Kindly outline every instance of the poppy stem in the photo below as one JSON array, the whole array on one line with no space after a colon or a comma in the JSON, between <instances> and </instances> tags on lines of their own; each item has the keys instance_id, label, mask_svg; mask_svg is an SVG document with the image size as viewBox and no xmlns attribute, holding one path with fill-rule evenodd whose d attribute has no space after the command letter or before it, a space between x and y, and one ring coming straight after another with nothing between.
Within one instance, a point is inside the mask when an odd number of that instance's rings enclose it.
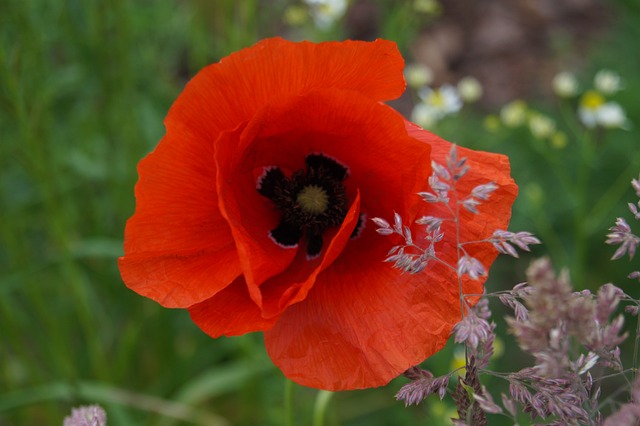
<instances>
[{"instance_id":1,"label":"poppy stem","mask_svg":"<svg viewBox=\"0 0 640 426\"><path fill-rule=\"evenodd\" d=\"M294 382L290 380L285 378L284 395L284 426L294 426L295 424L294 406L293 402L294 388Z\"/></svg>"},{"instance_id":2,"label":"poppy stem","mask_svg":"<svg viewBox=\"0 0 640 426\"><path fill-rule=\"evenodd\" d=\"M323 390L319 390L316 396L314 408L313 419L313 426L323 426L325 423L325 417L329 403L334 393L329 391Z\"/></svg>"}]
</instances>

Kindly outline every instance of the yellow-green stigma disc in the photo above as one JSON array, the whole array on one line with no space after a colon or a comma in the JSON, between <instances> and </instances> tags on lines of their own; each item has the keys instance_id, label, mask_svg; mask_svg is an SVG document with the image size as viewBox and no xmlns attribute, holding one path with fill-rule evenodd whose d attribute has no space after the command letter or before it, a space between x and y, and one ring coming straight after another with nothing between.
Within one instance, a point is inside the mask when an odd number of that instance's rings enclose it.
<instances>
[{"instance_id":1,"label":"yellow-green stigma disc","mask_svg":"<svg viewBox=\"0 0 640 426\"><path fill-rule=\"evenodd\" d=\"M329 198L325 190L318 186L314 185L310 185L303 188L297 196L297 203L301 206L303 210L309 213L316 214L322 213L328 208Z\"/></svg>"}]
</instances>

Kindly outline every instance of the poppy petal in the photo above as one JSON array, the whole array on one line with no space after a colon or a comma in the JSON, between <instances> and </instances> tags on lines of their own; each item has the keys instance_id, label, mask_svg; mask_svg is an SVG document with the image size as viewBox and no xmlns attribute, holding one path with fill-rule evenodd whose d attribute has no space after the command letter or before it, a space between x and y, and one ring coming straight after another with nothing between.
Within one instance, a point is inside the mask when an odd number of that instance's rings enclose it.
<instances>
[{"instance_id":1,"label":"poppy petal","mask_svg":"<svg viewBox=\"0 0 640 426\"><path fill-rule=\"evenodd\" d=\"M137 202L135 214L129 219L125 232L124 256L119 259L119 267L124 281L129 288L156 301L166 307L186 307L210 297L231 283L242 272L230 228L220 213L217 204L215 171L211 166L213 159L213 146L185 129L176 127L164 137L155 150L140 162L138 171L140 177L135 190Z\"/></svg>"},{"instance_id":2,"label":"poppy petal","mask_svg":"<svg viewBox=\"0 0 640 426\"><path fill-rule=\"evenodd\" d=\"M343 262L335 263L318 277L314 287L303 302L289 307L270 331L265 332L265 344L271 358L287 377L302 385L329 390L344 390L382 386L410 367L417 364L443 347L454 324L460 319L457 290L443 280L433 283L426 281L423 276L403 274L387 265L370 258L365 268ZM443 266L436 266L436 270L443 272Z\"/></svg>"},{"instance_id":3,"label":"poppy petal","mask_svg":"<svg viewBox=\"0 0 640 426\"><path fill-rule=\"evenodd\" d=\"M247 144L246 139L250 141L255 138L255 128L242 125L232 131L223 133L217 141L214 158L218 174L217 179L220 211L231 229L242 269L252 299L258 306L262 305L261 294L258 288L265 280L285 270L294 259L300 245L293 243L294 237L299 239L299 235L287 224L281 222L280 213L273 207L272 202L259 192L262 177L256 181L255 171L264 169L277 170L269 165L278 163L261 162L259 158L254 161L242 161L244 156L256 157L250 152L245 152L238 147Z\"/></svg>"},{"instance_id":4,"label":"poppy petal","mask_svg":"<svg viewBox=\"0 0 640 426\"><path fill-rule=\"evenodd\" d=\"M250 299L244 278L240 277L230 285L212 297L188 308L191 318L204 332L213 337L240 335L251 332L268 330L278 318L266 319L262 317L260 308Z\"/></svg>"},{"instance_id":5,"label":"poppy petal","mask_svg":"<svg viewBox=\"0 0 640 426\"><path fill-rule=\"evenodd\" d=\"M166 120L167 127L171 128L174 122L181 123L206 138L237 127L241 123L248 121L264 106L278 100L306 93L316 89L337 88L355 91L376 101L395 99L401 95L405 86L403 75L404 62L396 47L395 43L383 40L372 42L355 41L316 43L305 42L295 43L279 38L272 38L261 41L249 48L233 53L216 64L206 67L193 78L171 108ZM238 96L238 94L250 94L250 96Z\"/></svg>"}]
</instances>

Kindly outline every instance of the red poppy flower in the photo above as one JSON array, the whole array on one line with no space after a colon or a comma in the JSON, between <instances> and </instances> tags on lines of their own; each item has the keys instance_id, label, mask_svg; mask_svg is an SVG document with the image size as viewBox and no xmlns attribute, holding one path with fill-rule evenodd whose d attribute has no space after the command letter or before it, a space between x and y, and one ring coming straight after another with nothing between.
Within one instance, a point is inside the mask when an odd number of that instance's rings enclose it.
<instances>
[{"instance_id":1,"label":"red poppy flower","mask_svg":"<svg viewBox=\"0 0 640 426\"><path fill-rule=\"evenodd\" d=\"M430 207L415 194L424 190L431 172L431 158L441 161L451 144L405 121L397 112L380 102L398 97L404 89L403 61L394 44L387 41L364 42L296 43L270 38L205 68L191 81L173 105L165 121L166 134L154 151L140 162L136 210L125 230L125 254L118 263L127 287L167 307L188 309L194 322L213 338L264 330L266 348L274 363L291 379L306 386L335 390L380 386L442 348L460 315L457 277L449 270L437 265L420 275L403 274L382 262L390 248L389 240L377 234L368 218L391 215L395 211L410 221ZM461 215L465 238L476 240L488 237L495 228L506 228L515 191L507 160L501 156L460 149L472 167L459 191L467 191L479 182L494 181L499 187L488 206L481 206L479 215ZM488 267L498 253L486 243L472 253ZM467 292L482 292L482 281L465 282ZM455 257L455 247L446 241L441 244L447 258Z\"/></svg>"}]
</instances>

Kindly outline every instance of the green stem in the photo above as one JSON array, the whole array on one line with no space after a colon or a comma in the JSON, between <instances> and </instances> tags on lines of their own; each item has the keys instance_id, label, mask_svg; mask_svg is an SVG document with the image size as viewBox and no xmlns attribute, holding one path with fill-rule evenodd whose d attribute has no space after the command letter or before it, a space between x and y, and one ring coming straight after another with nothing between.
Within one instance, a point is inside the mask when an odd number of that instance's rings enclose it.
<instances>
[{"instance_id":1,"label":"green stem","mask_svg":"<svg viewBox=\"0 0 640 426\"><path fill-rule=\"evenodd\" d=\"M293 403L294 387L294 382L290 380L285 378L284 395L284 426L294 426L295 422Z\"/></svg>"},{"instance_id":2,"label":"green stem","mask_svg":"<svg viewBox=\"0 0 640 426\"><path fill-rule=\"evenodd\" d=\"M636 333L634 344L633 362L632 367L632 381L635 382L638 371L638 356L640 348L640 318L637 318Z\"/></svg>"},{"instance_id":3,"label":"green stem","mask_svg":"<svg viewBox=\"0 0 640 426\"><path fill-rule=\"evenodd\" d=\"M570 259L566 246L563 243L558 234L553 228L552 224L548 216L540 206L536 204L534 207L536 213L531 215L532 222L539 233L539 236L545 245L554 259L559 259L561 263L569 263Z\"/></svg>"},{"instance_id":4,"label":"green stem","mask_svg":"<svg viewBox=\"0 0 640 426\"><path fill-rule=\"evenodd\" d=\"M334 393L329 391L324 390L320 390L317 394L314 407L313 420L313 426L323 426L326 415L328 405Z\"/></svg>"},{"instance_id":5,"label":"green stem","mask_svg":"<svg viewBox=\"0 0 640 426\"><path fill-rule=\"evenodd\" d=\"M575 282L582 286L588 285L584 282L585 274L585 268L587 256L587 241L588 237L586 229L586 213L588 210L588 199L589 173L595 153L595 145L590 133L586 131L584 136L581 140L582 144L581 149L581 159L576 182L576 186L577 202L574 208L575 213L574 220L575 224L574 235L573 260L571 269Z\"/></svg>"}]
</instances>

